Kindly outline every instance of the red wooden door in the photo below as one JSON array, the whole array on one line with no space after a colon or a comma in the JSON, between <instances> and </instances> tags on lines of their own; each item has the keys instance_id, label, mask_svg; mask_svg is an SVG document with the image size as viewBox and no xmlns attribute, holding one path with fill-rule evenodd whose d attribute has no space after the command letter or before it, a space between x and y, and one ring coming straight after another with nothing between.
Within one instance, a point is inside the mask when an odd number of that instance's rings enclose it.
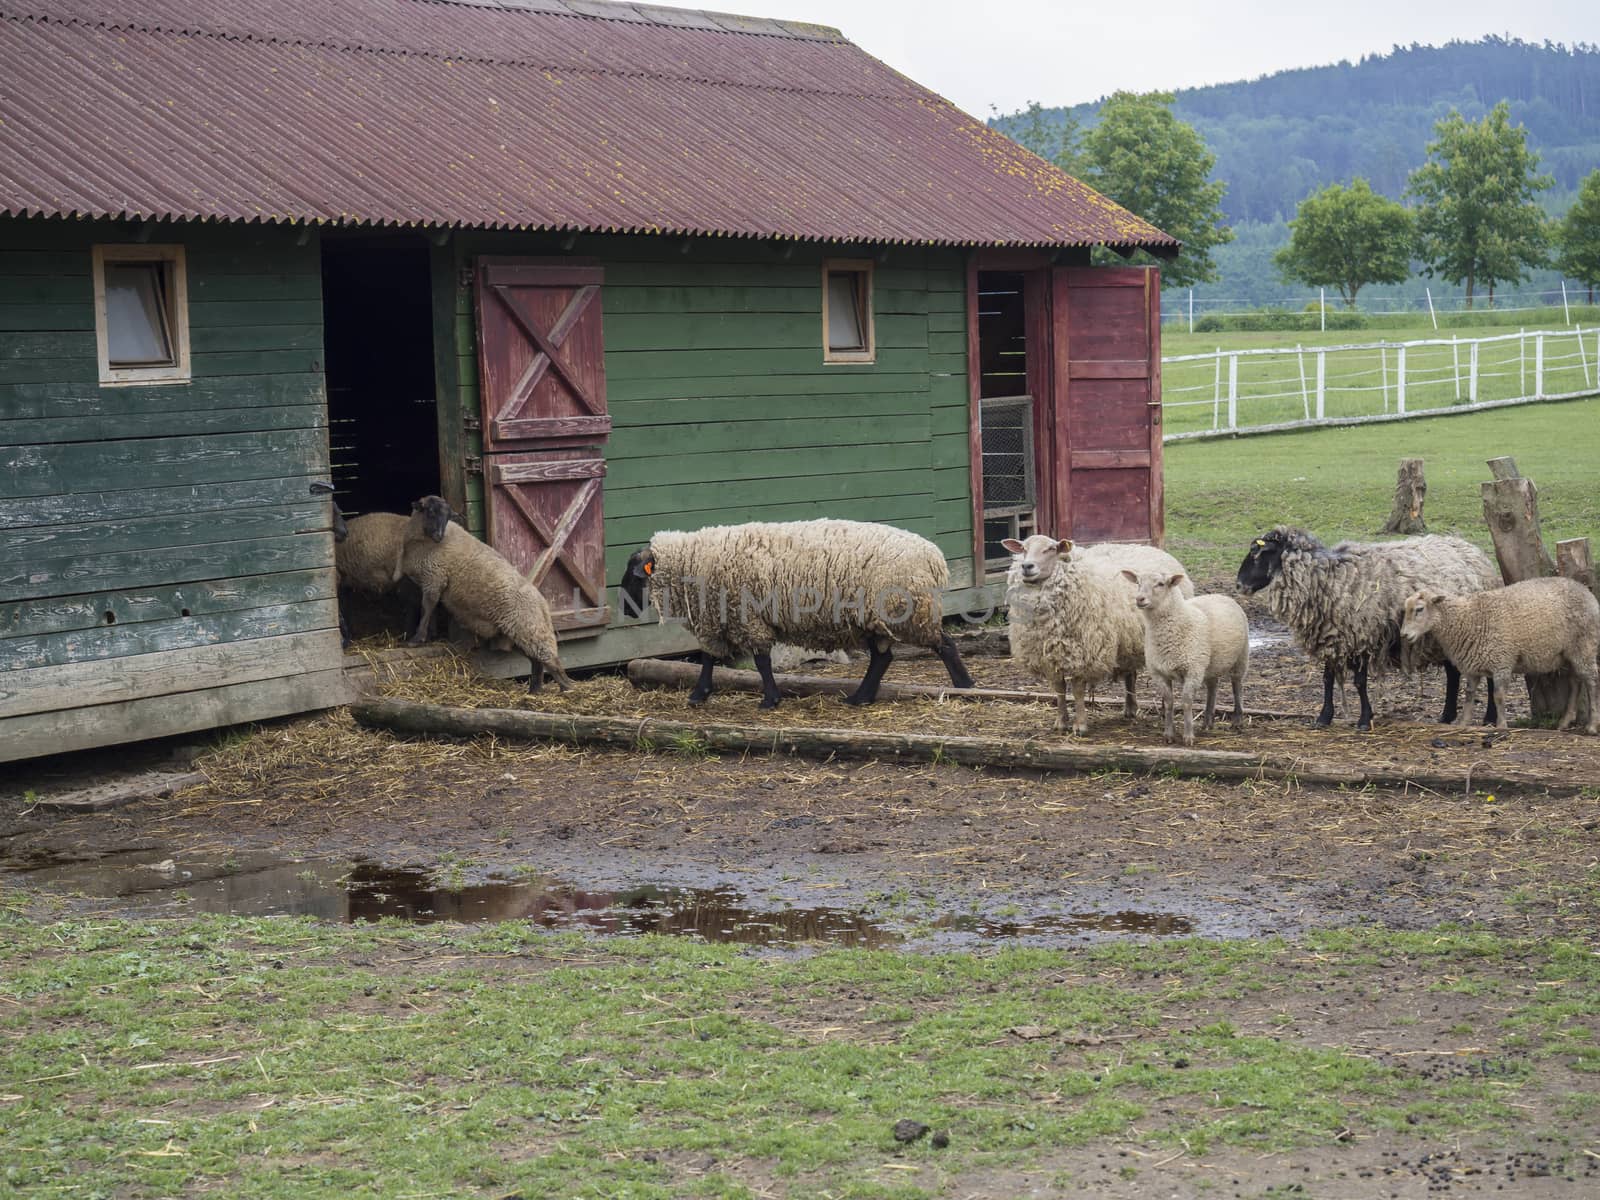
<instances>
[{"instance_id":1,"label":"red wooden door","mask_svg":"<svg viewBox=\"0 0 1600 1200\"><path fill-rule=\"evenodd\" d=\"M478 261L476 297L487 536L490 544L539 586L550 603L557 630L602 630L609 621L604 579L603 482L605 467L602 446L612 427L606 408L600 266L516 258L483 258Z\"/></svg>"},{"instance_id":2,"label":"red wooden door","mask_svg":"<svg viewBox=\"0 0 1600 1200\"><path fill-rule=\"evenodd\" d=\"M1062 267L1052 271L1053 360L1052 383L1052 449L1055 526L1064 535L1080 541L1147 541L1158 546L1164 538L1160 402L1159 274L1153 269Z\"/></svg>"}]
</instances>

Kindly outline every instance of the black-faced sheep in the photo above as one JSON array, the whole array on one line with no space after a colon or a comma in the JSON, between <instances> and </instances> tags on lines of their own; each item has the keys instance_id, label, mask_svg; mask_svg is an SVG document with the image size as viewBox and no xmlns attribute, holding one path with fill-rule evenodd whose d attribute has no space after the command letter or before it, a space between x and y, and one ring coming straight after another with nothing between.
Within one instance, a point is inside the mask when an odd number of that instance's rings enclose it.
<instances>
[{"instance_id":1,"label":"black-faced sheep","mask_svg":"<svg viewBox=\"0 0 1600 1200\"><path fill-rule=\"evenodd\" d=\"M1495 587L1500 579L1492 563L1476 546L1456 537L1430 535L1383 543L1341 542L1329 548L1303 529L1279 526L1253 542L1236 576L1239 589L1246 594L1262 593L1272 614L1289 627L1303 651L1323 666L1324 700L1315 724L1322 728L1332 723L1334 683L1347 667L1352 670L1360 702L1357 729L1370 730L1373 714L1367 688L1369 671L1395 665L1408 672L1443 662L1447 679L1443 723L1456 719L1460 674L1431 638L1402 647L1399 633L1406 596L1422 588L1436 588L1464 595ZM1494 716L1494 695L1491 688L1488 719Z\"/></svg>"},{"instance_id":2,"label":"black-faced sheep","mask_svg":"<svg viewBox=\"0 0 1600 1200\"><path fill-rule=\"evenodd\" d=\"M1068 730L1067 686L1070 682L1075 705L1070 730L1081 736L1088 732L1085 698L1100 681L1117 676L1124 681L1124 713L1132 717L1137 711L1135 692L1137 671L1144 669L1144 627L1134 605L1134 587L1119 574L1123 569L1164 571L1170 575L1184 574L1183 564L1162 550L1145 545L1108 543L1075 548L1073 542L1036 534L1023 541L1008 538L1002 543L1014 556L1007 580L1012 659L1054 688L1058 702L1058 729ZM1193 591L1186 577L1182 585L1186 595Z\"/></svg>"},{"instance_id":3,"label":"black-faced sheep","mask_svg":"<svg viewBox=\"0 0 1600 1200\"><path fill-rule=\"evenodd\" d=\"M397 558L390 563L395 580L403 574L414 580L422 592L422 615L411 644L421 643L435 607L440 602L465 629L482 639L503 636L530 660L529 692L539 691L547 670L564 692L573 685L560 663L550 607L538 588L522 576L503 556L453 522L449 504L438 496L427 496L415 502Z\"/></svg>"},{"instance_id":4,"label":"black-faced sheep","mask_svg":"<svg viewBox=\"0 0 1600 1200\"><path fill-rule=\"evenodd\" d=\"M1479 678L1487 675L1500 700L1497 727L1507 728L1504 706L1511 675L1570 670L1579 685L1569 690L1568 705L1558 728L1567 730L1576 720L1581 699L1588 706L1587 734L1597 733L1597 659L1600 655L1600 604L1589 590L1571 579L1553 577L1528 580L1466 596L1454 596L1430 589L1416 591L1405 602L1402 635L1411 642L1431 635L1459 670L1466 682L1464 708L1470 710Z\"/></svg>"},{"instance_id":5,"label":"black-faced sheep","mask_svg":"<svg viewBox=\"0 0 1600 1200\"><path fill-rule=\"evenodd\" d=\"M769 653L779 641L809 650L828 651L867 648L871 658L862 682L845 703L861 705L873 703L896 641L930 648L942 659L954 687L970 688L972 680L942 625L941 594L948 584L948 566L942 552L929 540L892 526L845 520L819 520L708 527L693 532L661 531L630 557L620 588L624 615L643 613L647 591L663 618L683 619L701 646L701 676L688 698L691 705L703 704L712 693L714 664L746 652L752 654L764 686L759 708L775 708L780 700Z\"/></svg>"}]
</instances>

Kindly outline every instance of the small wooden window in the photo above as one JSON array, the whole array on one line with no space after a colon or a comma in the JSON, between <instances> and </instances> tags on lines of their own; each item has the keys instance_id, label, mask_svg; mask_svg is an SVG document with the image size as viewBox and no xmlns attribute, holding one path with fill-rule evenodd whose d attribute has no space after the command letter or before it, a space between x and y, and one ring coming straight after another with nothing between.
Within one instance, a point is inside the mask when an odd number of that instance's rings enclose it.
<instances>
[{"instance_id":1,"label":"small wooden window","mask_svg":"<svg viewBox=\"0 0 1600 1200\"><path fill-rule=\"evenodd\" d=\"M835 260L824 263L823 284L824 362L851 363L869 363L875 361L875 338L872 296L872 262L863 260Z\"/></svg>"},{"instance_id":2,"label":"small wooden window","mask_svg":"<svg viewBox=\"0 0 1600 1200\"><path fill-rule=\"evenodd\" d=\"M191 378L185 256L182 246L98 245L93 248L93 276L99 375L101 384L128 384L184 382Z\"/></svg>"}]
</instances>

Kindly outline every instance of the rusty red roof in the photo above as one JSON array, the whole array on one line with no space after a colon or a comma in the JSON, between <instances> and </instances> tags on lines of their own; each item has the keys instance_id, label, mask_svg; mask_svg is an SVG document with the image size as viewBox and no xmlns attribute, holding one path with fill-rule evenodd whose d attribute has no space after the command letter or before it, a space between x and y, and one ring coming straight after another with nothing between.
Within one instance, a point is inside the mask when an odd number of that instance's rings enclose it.
<instances>
[{"instance_id":1,"label":"rusty red roof","mask_svg":"<svg viewBox=\"0 0 1600 1200\"><path fill-rule=\"evenodd\" d=\"M34 215L519 228L972 245L1106 245L1174 251L1177 242L862 51L831 29L798 23L590 0L0 0L0 213Z\"/></svg>"}]
</instances>

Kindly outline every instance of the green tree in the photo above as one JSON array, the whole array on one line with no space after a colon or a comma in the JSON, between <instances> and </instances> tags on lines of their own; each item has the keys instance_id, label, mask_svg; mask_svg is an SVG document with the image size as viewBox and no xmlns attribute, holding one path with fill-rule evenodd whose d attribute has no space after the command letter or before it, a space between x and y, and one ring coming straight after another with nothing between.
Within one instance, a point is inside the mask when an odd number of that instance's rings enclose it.
<instances>
[{"instance_id":1,"label":"green tree","mask_svg":"<svg viewBox=\"0 0 1600 1200\"><path fill-rule=\"evenodd\" d=\"M1075 177L1080 176L1084 170L1079 148L1080 130L1079 122L1067 112L1061 110L1059 119L1051 121L1038 101L1030 101L1024 111L1012 118L1010 134L1023 147Z\"/></svg>"},{"instance_id":2,"label":"green tree","mask_svg":"<svg viewBox=\"0 0 1600 1200\"><path fill-rule=\"evenodd\" d=\"M1226 185L1209 179L1216 160L1195 128L1177 119L1171 111L1174 94L1158 92L1140 95L1120 90L1102 103L1097 124L1083 137L1083 159L1088 167L1082 178L1110 199L1184 243L1179 258L1162 266L1166 282L1179 287L1215 280L1217 271L1210 250L1233 239L1233 231L1224 224L1220 204Z\"/></svg>"},{"instance_id":3,"label":"green tree","mask_svg":"<svg viewBox=\"0 0 1600 1200\"><path fill-rule=\"evenodd\" d=\"M1285 281L1299 280L1311 286L1335 286L1348 307L1354 309L1358 291L1368 283L1401 283L1410 276L1411 266L1412 219L1400 203L1374 193L1366 179L1357 178L1347 187L1335 183L1303 199L1289 224L1291 241L1274 255L1274 262Z\"/></svg>"},{"instance_id":4,"label":"green tree","mask_svg":"<svg viewBox=\"0 0 1600 1200\"><path fill-rule=\"evenodd\" d=\"M1435 140L1428 144L1428 160L1410 176L1406 194L1416 199L1417 256L1423 261L1425 273L1465 284L1467 306L1471 308L1477 284L1487 284L1491 306L1496 283L1518 281L1546 261L1549 228L1533 196L1551 185L1551 177L1535 174L1540 157L1527 146L1525 128L1510 125L1508 102L1502 101L1479 123L1470 123L1456 110L1435 124Z\"/></svg>"},{"instance_id":5,"label":"green tree","mask_svg":"<svg viewBox=\"0 0 1600 1200\"><path fill-rule=\"evenodd\" d=\"M1593 304L1596 285L1600 285L1600 168L1589 173L1582 181L1577 198L1558 227L1555 237L1559 246L1558 269L1587 285L1589 303Z\"/></svg>"}]
</instances>

